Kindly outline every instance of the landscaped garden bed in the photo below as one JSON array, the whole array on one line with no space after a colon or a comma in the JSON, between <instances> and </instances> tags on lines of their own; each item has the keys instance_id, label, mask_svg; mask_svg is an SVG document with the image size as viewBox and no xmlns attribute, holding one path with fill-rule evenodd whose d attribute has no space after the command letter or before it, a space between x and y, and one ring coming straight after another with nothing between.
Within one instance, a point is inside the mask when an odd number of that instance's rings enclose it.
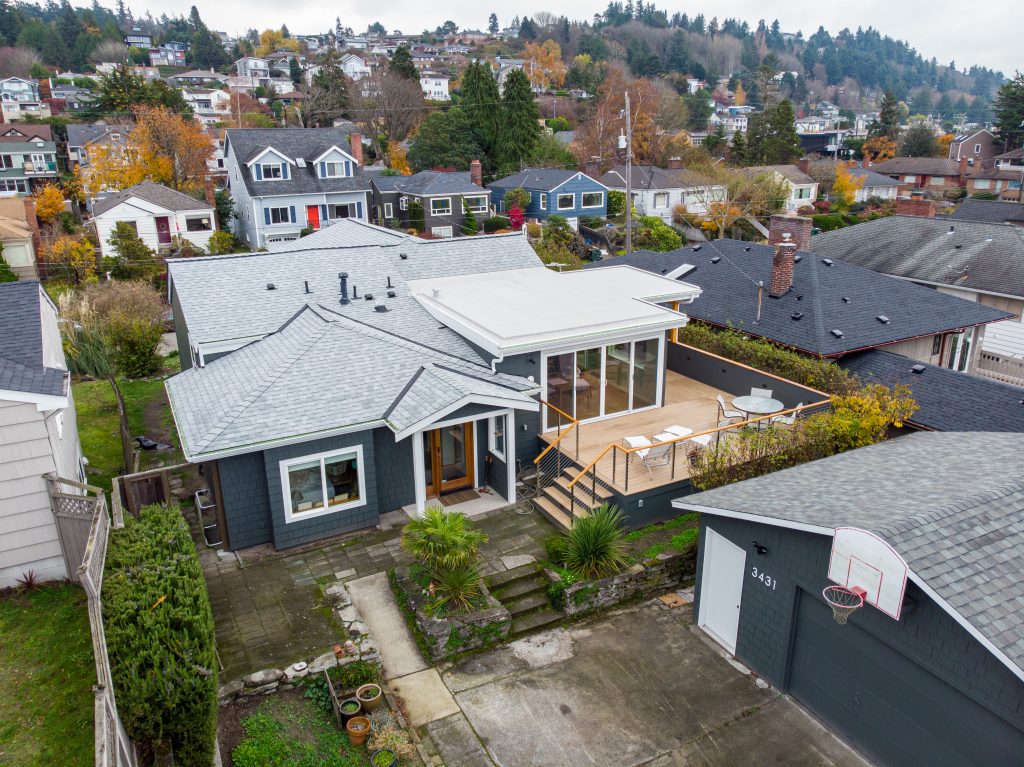
<instances>
[{"instance_id":1,"label":"landscaped garden bed","mask_svg":"<svg viewBox=\"0 0 1024 767\"><path fill-rule=\"evenodd\" d=\"M487 542L487 537L475 529L464 515L433 506L426 509L423 517L408 524L403 532L402 546L417 559L412 565L399 567L388 573L397 600L424 655L435 661L496 644L507 638L511 625L511 615L488 591L479 573L479 546Z\"/></svg>"},{"instance_id":2,"label":"landscaped garden bed","mask_svg":"<svg viewBox=\"0 0 1024 767\"><path fill-rule=\"evenodd\" d=\"M578 518L567 534L553 536L545 543L548 556L545 572L550 581L548 596L554 608L572 617L611 607L630 600L647 597L679 587L694 578L698 531L695 514L686 515L627 533L623 533L621 512L613 507L605 506L595 510L589 517Z\"/></svg>"}]
</instances>

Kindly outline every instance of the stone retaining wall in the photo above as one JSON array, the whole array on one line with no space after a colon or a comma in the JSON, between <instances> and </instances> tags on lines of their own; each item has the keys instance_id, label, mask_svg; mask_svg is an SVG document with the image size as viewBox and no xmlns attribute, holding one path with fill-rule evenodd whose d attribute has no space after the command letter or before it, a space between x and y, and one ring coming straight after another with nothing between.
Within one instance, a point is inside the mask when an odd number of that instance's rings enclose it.
<instances>
[{"instance_id":1,"label":"stone retaining wall","mask_svg":"<svg viewBox=\"0 0 1024 767\"><path fill-rule=\"evenodd\" d=\"M324 589L324 602L334 610L334 614L342 629L339 639L339 644L345 652L339 658L332 650L313 658L301 659L283 669L271 668L261 670L224 684L218 689L219 704L224 707L240 697L270 694L278 690L293 689L304 676L320 674L330 667L341 666L360 660L380 665L380 652L366 625L352 603L345 585L337 581ZM304 667L296 668L304 663Z\"/></svg>"},{"instance_id":2,"label":"stone retaining wall","mask_svg":"<svg viewBox=\"0 0 1024 767\"><path fill-rule=\"evenodd\" d=\"M673 589L694 575L694 552L663 552L645 565L637 564L623 573L594 581L581 581L564 587L560 605L554 605L569 617L610 607L637 597L647 597ZM563 582L560 574L545 568L545 572L552 584L559 584Z\"/></svg>"},{"instance_id":3,"label":"stone retaining wall","mask_svg":"<svg viewBox=\"0 0 1024 767\"><path fill-rule=\"evenodd\" d=\"M395 569L396 581L413 615L417 626L425 638L433 661L437 661L449 658L464 652L490 646L504 641L508 636L511 625L511 614L489 592L484 584L480 584L482 593L488 604L487 608L441 618L431 617L426 608L430 598L411 578L407 567L402 566Z\"/></svg>"}]
</instances>

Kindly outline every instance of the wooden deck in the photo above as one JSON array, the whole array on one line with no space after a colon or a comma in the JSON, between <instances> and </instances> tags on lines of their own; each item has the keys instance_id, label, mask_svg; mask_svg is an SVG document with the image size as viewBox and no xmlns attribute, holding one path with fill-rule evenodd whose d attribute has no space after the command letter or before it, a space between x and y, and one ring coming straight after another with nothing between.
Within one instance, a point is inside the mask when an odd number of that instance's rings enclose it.
<instances>
[{"instance_id":1,"label":"wooden deck","mask_svg":"<svg viewBox=\"0 0 1024 767\"><path fill-rule=\"evenodd\" d=\"M718 415L716 395L721 394L727 403L731 402L733 395L671 371L666 371L665 388L665 405L662 407L614 417L599 421L579 424L579 454L577 462L585 467L611 443L621 443L626 436L644 436L653 441L654 436L675 425L687 427L697 433L716 428ZM681 442L675 446L674 465L652 467L650 471L635 460L629 467L628 490L624 462L625 455L620 451L609 451L597 466L599 478L623 493L634 494L687 479L689 466L686 453L689 443ZM570 433L564 438L562 445L566 454L572 456L575 450L575 435ZM556 431L543 433L541 439L548 443L556 440ZM613 454L615 464L613 482Z\"/></svg>"}]
</instances>

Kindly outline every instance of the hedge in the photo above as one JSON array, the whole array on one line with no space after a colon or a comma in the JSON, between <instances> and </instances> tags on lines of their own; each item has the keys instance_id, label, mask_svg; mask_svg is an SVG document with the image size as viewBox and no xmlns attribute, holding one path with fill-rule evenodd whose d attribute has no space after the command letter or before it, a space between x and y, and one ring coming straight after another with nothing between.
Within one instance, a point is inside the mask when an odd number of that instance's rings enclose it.
<instances>
[{"instance_id":1,"label":"hedge","mask_svg":"<svg viewBox=\"0 0 1024 767\"><path fill-rule=\"evenodd\" d=\"M499 230L511 228L511 223L509 218L502 216L494 216L484 220L483 227L485 233L493 233Z\"/></svg>"},{"instance_id":2,"label":"hedge","mask_svg":"<svg viewBox=\"0 0 1024 767\"><path fill-rule=\"evenodd\" d=\"M103 593L104 621L113 681L119 712L127 733L138 742L169 742L178 767L209 767L213 760L216 733L218 684L213 617L199 559L187 525L178 507L154 505L141 508L140 518L126 517L124 529L112 532L106 563Z\"/></svg>"}]
</instances>

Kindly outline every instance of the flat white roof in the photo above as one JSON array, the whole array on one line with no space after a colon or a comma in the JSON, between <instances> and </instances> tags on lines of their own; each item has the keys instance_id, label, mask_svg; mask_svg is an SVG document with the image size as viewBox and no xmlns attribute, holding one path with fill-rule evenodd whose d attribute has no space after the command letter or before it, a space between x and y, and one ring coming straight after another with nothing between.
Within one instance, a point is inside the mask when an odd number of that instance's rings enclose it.
<instances>
[{"instance_id":1,"label":"flat white roof","mask_svg":"<svg viewBox=\"0 0 1024 767\"><path fill-rule=\"evenodd\" d=\"M609 268L558 273L543 267L537 267L410 281L408 285L412 295L436 319L487 351L502 354L539 350L599 337L630 336L684 326L687 321L686 315L658 305L673 302L690 303L702 293L699 287L623 265Z\"/></svg>"}]
</instances>

